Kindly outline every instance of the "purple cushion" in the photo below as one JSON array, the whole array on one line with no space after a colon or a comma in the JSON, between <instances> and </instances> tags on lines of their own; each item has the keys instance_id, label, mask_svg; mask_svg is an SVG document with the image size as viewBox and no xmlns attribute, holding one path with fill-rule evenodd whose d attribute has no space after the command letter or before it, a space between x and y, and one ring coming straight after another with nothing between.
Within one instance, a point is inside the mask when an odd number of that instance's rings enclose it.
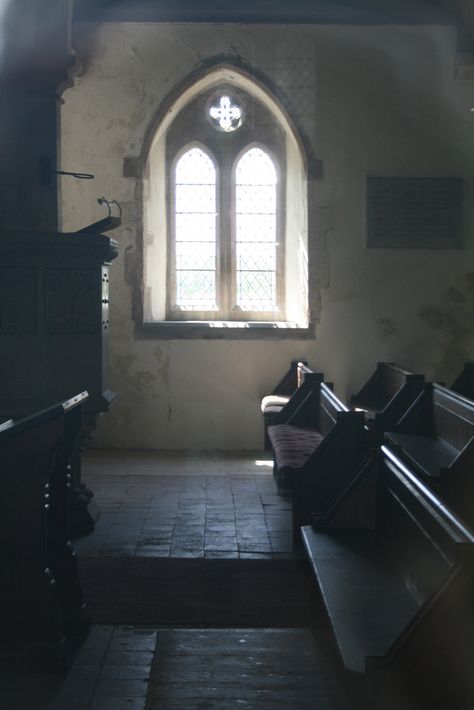
<instances>
[{"instance_id":1,"label":"purple cushion","mask_svg":"<svg viewBox=\"0 0 474 710\"><path fill-rule=\"evenodd\" d=\"M294 469L301 468L322 441L323 437L318 431L286 424L279 424L269 427L268 433L273 449L275 455L275 459L278 469L286 468L290 468Z\"/></svg>"}]
</instances>

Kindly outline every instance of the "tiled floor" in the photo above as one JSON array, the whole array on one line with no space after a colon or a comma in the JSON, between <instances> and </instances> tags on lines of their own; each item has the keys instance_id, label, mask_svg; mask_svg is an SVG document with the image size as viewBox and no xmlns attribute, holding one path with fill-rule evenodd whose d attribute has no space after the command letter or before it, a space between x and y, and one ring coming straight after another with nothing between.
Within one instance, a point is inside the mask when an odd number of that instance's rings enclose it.
<instances>
[{"instance_id":1,"label":"tiled floor","mask_svg":"<svg viewBox=\"0 0 474 710\"><path fill-rule=\"evenodd\" d=\"M225 710L236 707L258 710L276 707L304 710L313 706L321 710L348 710L352 707L330 665L325 664L324 633L316 643L307 629L167 629L95 625L80 649L68 674L64 678L24 671L0 670L0 706L2 710L182 710ZM291 506L276 494L270 458L260 453L212 454L89 451L84 458L83 479L93 489L100 514L94 534L74 542L80 556L134 556L212 558L287 558L291 556Z\"/></svg>"},{"instance_id":2,"label":"tiled floor","mask_svg":"<svg viewBox=\"0 0 474 710\"><path fill-rule=\"evenodd\" d=\"M292 555L291 504L276 494L270 458L260 452L196 455L184 453L134 452L115 452L91 451L86 455L83 467L83 479L95 492L95 499L101 512L93 535L76 541L75 545L81 555L223 558L287 557Z\"/></svg>"}]
</instances>

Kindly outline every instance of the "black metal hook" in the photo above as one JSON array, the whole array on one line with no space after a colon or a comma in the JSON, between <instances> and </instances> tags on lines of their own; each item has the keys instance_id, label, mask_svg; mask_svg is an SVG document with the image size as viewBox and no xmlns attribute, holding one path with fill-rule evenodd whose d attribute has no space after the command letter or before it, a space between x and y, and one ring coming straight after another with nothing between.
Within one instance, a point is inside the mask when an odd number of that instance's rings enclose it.
<instances>
[{"instance_id":1,"label":"black metal hook","mask_svg":"<svg viewBox=\"0 0 474 710\"><path fill-rule=\"evenodd\" d=\"M87 173L71 172L59 170L53 171L53 170L50 172L60 175L72 176L78 179L93 179L96 177L92 174Z\"/></svg>"},{"instance_id":2,"label":"black metal hook","mask_svg":"<svg viewBox=\"0 0 474 710\"><path fill-rule=\"evenodd\" d=\"M108 217L111 217L111 205L116 205L119 211L119 218L123 217L122 216L122 210L121 206L118 201L114 200L108 200L104 197L101 197L97 199L98 204L102 206L102 205L106 205L108 209Z\"/></svg>"},{"instance_id":3,"label":"black metal hook","mask_svg":"<svg viewBox=\"0 0 474 710\"><path fill-rule=\"evenodd\" d=\"M77 179L93 179L96 177L92 174L79 172L72 172L53 169L51 158L44 157L39 159L39 176L40 184L49 187L52 183L52 174L58 175L71 176Z\"/></svg>"}]
</instances>

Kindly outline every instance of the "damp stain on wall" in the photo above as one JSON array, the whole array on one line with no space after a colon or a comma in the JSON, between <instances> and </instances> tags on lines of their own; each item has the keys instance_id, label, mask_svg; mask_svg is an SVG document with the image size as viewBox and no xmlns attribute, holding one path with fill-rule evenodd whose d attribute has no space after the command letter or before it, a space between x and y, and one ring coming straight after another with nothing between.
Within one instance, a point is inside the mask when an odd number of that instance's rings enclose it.
<instances>
[{"instance_id":1,"label":"damp stain on wall","mask_svg":"<svg viewBox=\"0 0 474 710\"><path fill-rule=\"evenodd\" d=\"M455 375L464 362L472 359L474 346L474 273L467 273L454 285L450 285L445 291L442 303L423 307L419 312L419 319L432 330L434 339L443 343L442 357L434 373L448 380Z\"/></svg>"},{"instance_id":2,"label":"damp stain on wall","mask_svg":"<svg viewBox=\"0 0 474 710\"><path fill-rule=\"evenodd\" d=\"M112 376L113 385L117 394L117 401L113 418L123 426L128 426L133 422L134 417L146 398L155 400L160 398L156 387L157 373L151 368L137 367L138 357L132 353L121 353L114 361Z\"/></svg>"},{"instance_id":3,"label":"damp stain on wall","mask_svg":"<svg viewBox=\"0 0 474 710\"><path fill-rule=\"evenodd\" d=\"M389 337L397 334L398 329L396 321L392 318L378 318L377 323L379 330L379 332L382 337Z\"/></svg>"},{"instance_id":4,"label":"damp stain on wall","mask_svg":"<svg viewBox=\"0 0 474 710\"><path fill-rule=\"evenodd\" d=\"M439 331L443 331L446 327L446 319L444 314L440 308L431 306L426 306L420 310L419 317L420 315L420 320L426 324L434 330Z\"/></svg>"},{"instance_id":5,"label":"damp stain on wall","mask_svg":"<svg viewBox=\"0 0 474 710\"><path fill-rule=\"evenodd\" d=\"M172 409L170 389L170 363L169 348L165 346L156 346L152 351L153 358L156 362L156 371L157 375L161 380L165 399L167 400L166 418L168 423L171 423L172 419Z\"/></svg>"}]
</instances>

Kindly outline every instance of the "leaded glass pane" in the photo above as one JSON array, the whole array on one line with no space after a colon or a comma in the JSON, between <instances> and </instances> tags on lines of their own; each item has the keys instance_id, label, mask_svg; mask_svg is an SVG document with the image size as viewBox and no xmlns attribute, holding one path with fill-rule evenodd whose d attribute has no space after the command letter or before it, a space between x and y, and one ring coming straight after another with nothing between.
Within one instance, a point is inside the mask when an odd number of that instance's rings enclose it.
<instances>
[{"instance_id":1,"label":"leaded glass pane","mask_svg":"<svg viewBox=\"0 0 474 710\"><path fill-rule=\"evenodd\" d=\"M177 241L205 241L215 243L216 217L215 213L209 214L203 214L191 213L193 214L177 213L175 231Z\"/></svg>"},{"instance_id":2,"label":"leaded glass pane","mask_svg":"<svg viewBox=\"0 0 474 710\"><path fill-rule=\"evenodd\" d=\"M189 310L209 310L215 307L215 273L212 271L187 271L183 270L179 272L179 278L177 282L177 296L178 304Z\"/></svg>"},{"instance_id":3,"label":"leaded glass pane","mask_svg":"<svg viewBox=\"0 0 474 710\"><path fill-rule=\"evenodd\" d=\"M237 286L239 297L239 306L245 310L250 311L269 311L275 309L275 304L273 296L276 289L276 280L274 272L261 272L237 271Z\"/></svg>"},{"instance_id":4,"label":"leaded glass pane","mask_svg":"<svg viewBox=\"0 0 474 710\"><path fill-rule=\"evenodd\" d=\"M215 266L215 244L207 242L179 242L176 246L176 262L177 270L187 270L191 269L204 270L214 270Z\"/></svg>"},{"instance_id":5,"label":"leaded glass pane","mask_svg":"<svg viewBox=\"0 0 474 710\"><path fill-rule=\"evenodd\" d=\"M275 214L246 214L240 213L238 216L236 237L238 242L255 242L255 234L258 234L259 240L263 242L270 242L274 243L275 239L275 234L276 218Z\"/></svg>"},{"instance_id":6,"label":"leaded glass pane","mask_svg":"<svg viewBox=\"0 0 474 710\"><path fill-rule=\"evenodd\" d=\"M271 185L267 186L260 185L256 186L251 184L237 184L236 203L236 209L238 213L259 214L275 214L276 210L276 193L275 186Z\"/></svg>"},{"instance_id":7,"label":"leaded glass pane","mask_svg":"<svg viewBox=\"0 0 474 710\"><path fill-rule=\"evenodd\" d=\"M204 151L197 147L189 150L177 162L175 172L175 250L176 304L187 310L214 310L216 306L216 171L211 159Z\"/></svg>"},{"instance_id":8,"label":"leaded glass pane","mask_svg":"<svg viewBox=\"0 0 474 710\"><path fill-rule=\"evenodd\" d=\"M277 176L275 167L270 157L261 148L252 148L246 152L238 162L236 170L236 268L237 304L245 311L276 311L276 194Z\"/></svg>"},{"instance_id":9,"label":"leaded glass pane","mask_svg":"<svg viewBox=\"0 0 474 710\"><path fill-rule=\"evenodd\" d=\"M189 214L210 213L215 213L215 186L196 184L176 184L176 212Z\"/></svg>"},{"instance_id":10,"label":"leaded glass pane","mask_svg":"<svg viewBox=\"0 0 474 710\"><path fill-rule=\"evenodd\" d=\"M259 185L276 185L277 177L275 167L271 159L262 149L255 147L246 152L239 161L236 171L236 184Z\"/></svg>"},{"instance_id":11,"label":"leaded glass pane","mask_svg":"<svg viewBox=\"0 0 474 710\"><path fill-rule=\"evenodd\" d=\"M191 149L181 156L176 166L176 184L192 184L196 185L200 184L215 185L215 168L211 160L204 151L196 147Z\"/></svg>"},{"instance_id":12,"label":"leaded glass pane","mask_svg":"<svg viewBox=\"0 0 474 710\"><path fill-rule=\"evenodd\" d=\"M275 271L276 267L276 261L275 244L259 243L237 243L237 269L241 271L243 270L254 271Z\"/></svg>"}]
</instances>

